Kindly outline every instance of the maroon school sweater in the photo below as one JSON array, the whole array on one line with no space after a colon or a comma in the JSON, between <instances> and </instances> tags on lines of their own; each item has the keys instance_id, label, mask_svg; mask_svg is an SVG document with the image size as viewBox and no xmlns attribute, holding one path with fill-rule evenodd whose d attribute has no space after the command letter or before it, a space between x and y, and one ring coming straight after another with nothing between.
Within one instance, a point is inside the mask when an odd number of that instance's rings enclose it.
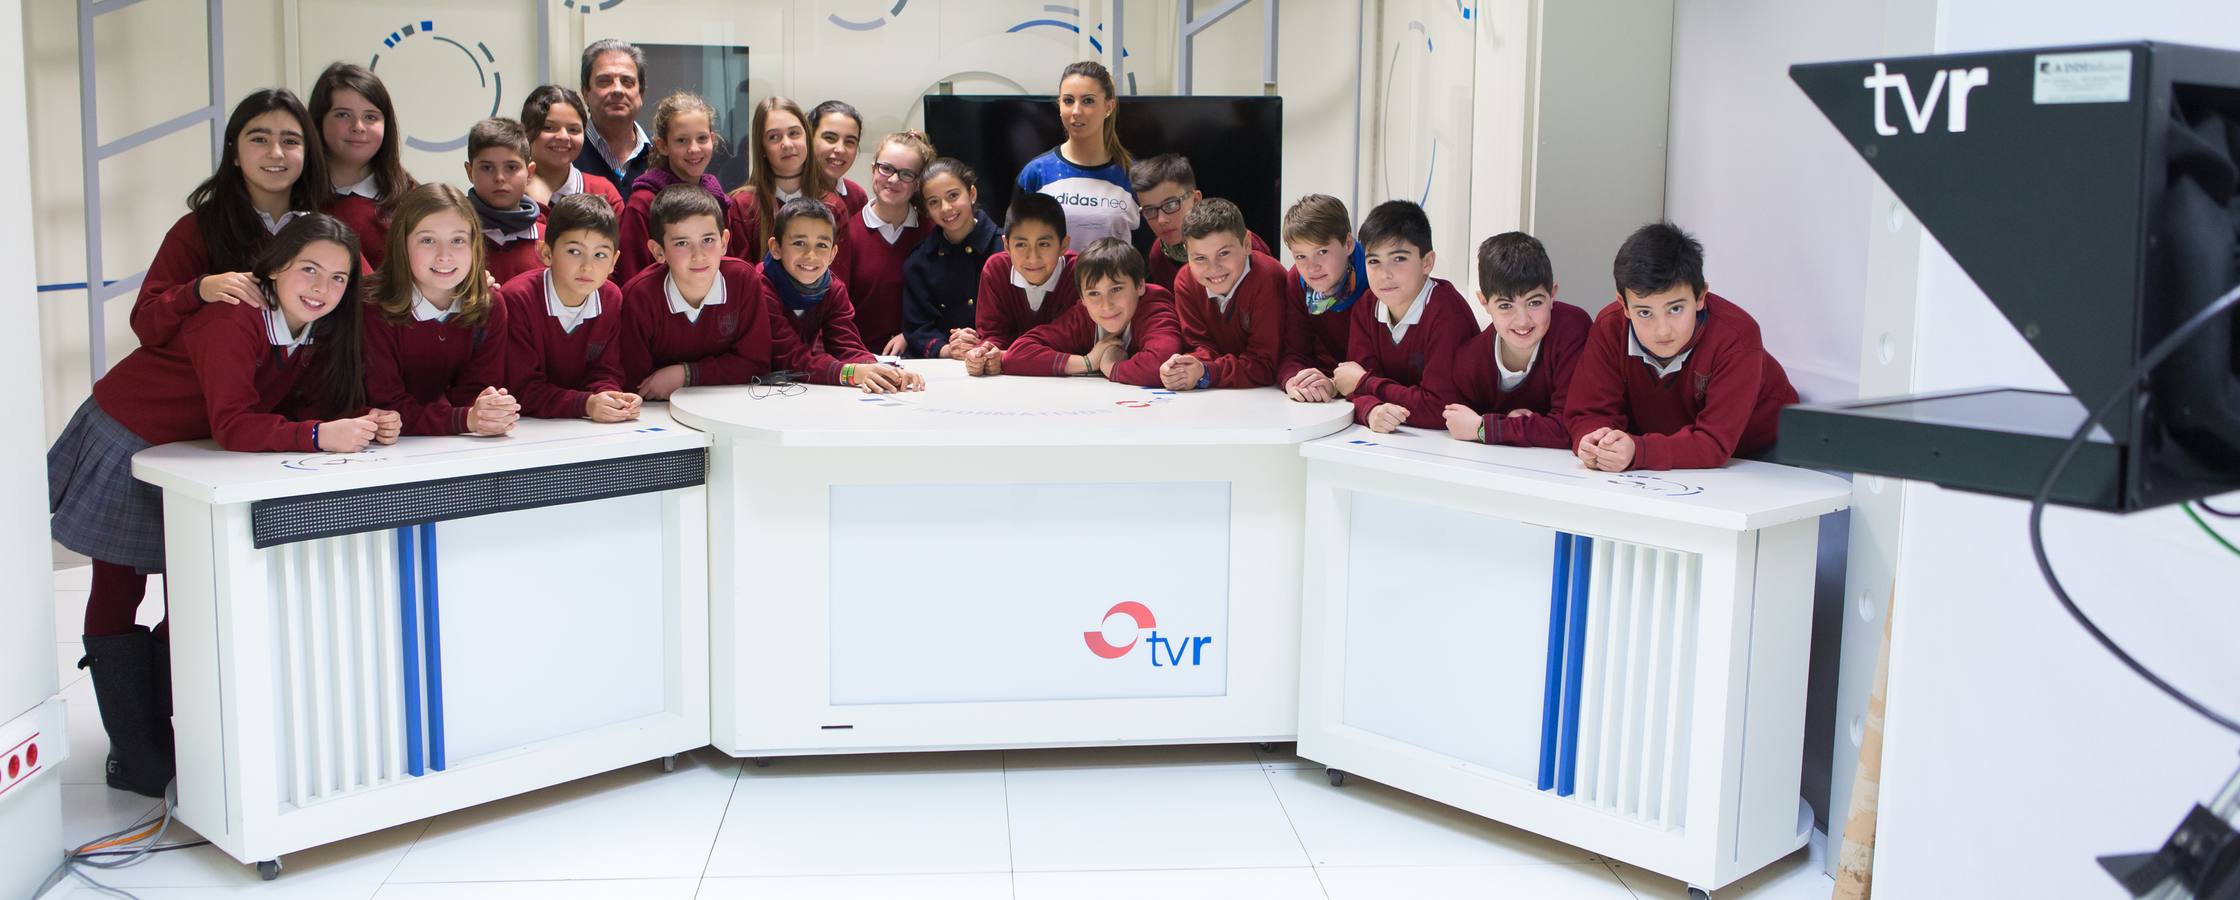
<instances>
[{"instance_id":1,"label":"maroon school sweater","mask_svg":"<svg viewBox=\"0 0 2240 900\"><path fill-rule=\"evenodd\" d=\"M1277 385L1286 384L1303 369L1314 368L1329 376L1337 364L1348 359L1352 310L1361 304L1375 302L1374 294L1365 293L1345 310L1336 310L1317 315L1306 311L1306 287L1294 268L1286 271L1284 282L1285 333L1283 340L1283 355L1277 370Z\"/></svg>"},{"instance_id":2,"label":"maroon school sweater","mask_svg":"<svg viewBox=\"0 0 2240 900\"><path fill-rule=\"evenodd\" d=\"M1181 349L1182 339L1169 292L1151 284L1140 301L1128 327L1128 357L1115 365L1108 377L1111 381L1148 387L1161 387L1160 367ZM1004 374L1062 376L1069 356L1086 354L1095 344L1097 326L1085 307L1076 304L1048 323L1031 328L1003 352L1002 367Z\"/></svg>"},{"instance_id":3,"label":"maroon school sweater","mask_svg":"<svg viewBox=\"0 0 2240 900\"><path fill-rule=\"evenodd\" d=\"M168 343L177 335L185 320L204 305L198 293L199 280L205 275L214 274L208 250L196 226L196 214L190 212L176 221L166 234L144 277L129 318L131 328L145 347L158 347Z\"/></svg>"},{"instance_id":4,"label":"maroon school sweater","mask_svg":"<svg viewBox=\"0 0 2240 900\"><path fill-rule=\"evenodd\" d=\"M870 203L871 195L863 185L843 177L833 194L841 202L846 216L859 215L862 208Z\"/></svg>"},{"instance_id":5,"label":"maroon school sweater","mask_svg":"<svg viewBox=\"0 0 2240 900\"><path fill-rule=\"evenodd\" d=\"M501 286L525 273L541 270L544 266L537 251L537 245L544 235L545 226L541 215L535 226L535 237L523 237L501 244L485 235L485 267Z\"/></svg>"},{"instance_id":6,"label":"maroon school sweater","mask_svg":"<svg viewBox=\"0 0 2240 900\"><path fill-rule=\"evenodd\" d=\"M613 182L602 176L589 173L581 173L582 188L581 193L597 196L607 201L619 217L625 205L623 198ZM547 211L549 211L549 204L545 204Z\"/></svg>"},{"instance_id":7,"label":"maroon school sweater","mask_svg":"<svg viewBox=\"0 0 2240 900\"><path fill-rule=\"evenodd\" d=\"M975 304L975 330L983 340L1002 348L1031 328L1052 322L1079 302L1078 284L1073 267L1077 254L1067 251L1051 277L1059 282L1046 296L1039 310L1029 308L1024 289L1011 284L1012 268L1009 252L999 252L989 257L983 267Z\"/></svg>"},{"instance_id":8,"label":"maroon school sweater","mask_svg":"<svg viewBox=\"0 0 2240 900\"><path fill-rule=\"evenodd\" d=\"M718 262L725 289L725 303L704 307L696 322L669 310L665 286L669 269L660 262L645 270L623 289L623 317L619 343L623 390L633 390L656 370L675 363L687 366L687 386L741 384L800 357L803 352L792 328L783 322L757 267L727 256Z\"/></svg>"},{"instance_id":9,"label":"maroon school sweater","mask_svg":"<svg viewBox=\"0 0 2240 900\"><path fill-rule=\"evenodd\" d=\"M500 292L500 302L506 309L506 384L521 404L522 414L542 418L575 418L584 416L587 397L598 392L623 390L615 345L622 317L621 289L602 281L598 294L599 314L581 321L572 333L563 331L558 318L549 313L545 282L547 270L537 269L520 275L505 283Z\"/></svg>"},{"instance_id":10,"label":"maroon school sweater","mask_svg":"<svg viewBox=\"0 0 2240 900\"><path fill-rule=\"evenodd\" d=\"M1281 357L1285 315L1284 269L1270 256L1256 251L1250 255L1250 266L1232 295L1226 313L1221 311L1187 266L1175 277L1173 294L1186 349L1203 362L1212 388L1246 388L1273 385Z\"/></svg>"},{"instance_id":11,"label":"maroon school sweater","mask_svg":"<svg viewBox=\"0 0 2240 900\"><path fill-rule=\"evenodd\" d=\"M1703 314L1687 358L1675 373L1660 379L1645 361L1628 354L1629 323L1622 303L1610 303L1595 319L1569 392L1569 440L1573 447L1588 433L1602 427L1618 427L1638 437L1633 469L1717 468L1736 456L1751 456L1768 448L1776 441L1779 409L1799 400L1781 365L1764 349L1758 324L1745 311L1717 295L1705 293Z\"/></svg>"},{"instance_id":12,"label":"maroon school sweater","mask_svg":"<svg viewBox=\"0 0 2240 900\"><path fill-rule=\"evenodd\" d=\"M725 228L730 232L726 254L743 260L761 260L767 253L767 245L759 237L760 211L755 200L755 194L751 187L733 192L730 196L731 202L726 215ZM844 224L848 218L847 208L837 195L828 192L821 200L833 215L836 223ZM837 230L836 241L844 246L845 241L844 230Z\"/></svg>"},{"instance_id":13,"label":"maroon school sweater","mask_svg":"<svg viewBox=\"0 0 2240 900\"><path fill-rule=\"evenodd\" d=\"M362 254L368 267L378 268L384 258L390 223L376 201L356 194L337 194L328 200L323 211L343 222L358 238Z\"/></svg>"},{"instance_id":14,"label":"maroon school sweater","mask_svg":"<svg viewBox=\"0 0 2240 900\"><path fill-rule=\"evenodd\" d=\"M843 218L833 268L836 276L846 282L855 308L857 329L865 346L876 351L902 331L902 302L904 287L904 264L914 250L934 231L930 219L921 214L919 226L904 228L891 244L880 231L865 224L860 213Z\"/></svg>"},{"instance_id":15,"label":"maroon school sweater","mask_svg":"<svg viewBox=\"0 0 2240 900\"><path fill-rule=\"evenodd\" d=\"M1450 364L1455 350L1477 332L1476 322L1460 293L1446 280L1435 278L1420 320L1406 331L1403 341L1393 342L1389 328L1376 319L1381 302L1374 293L1366 293L1350 307L1351 326L1348 359L1360 364L1367 371L1349 398L1354 406L1356 423L1367 424L1370 411L1382 403L1397 403L1409 409L1406 425L1444 429L1444 400L1429 385L1443 383L1443 368Z\"/></svg>"},{"instance_id":16,"label":"maroon school sweater","mask_svg":"<svg viewBox=\"0 0 2240 900\"><path fill-rule=\"evenodd\" d=\"M1490 326L1458 347L1451 365L1445 368L1442 383L1429 385L1435 394L1481 413L1485 443L1565 449L1572 447L1566 427L1567 394L1592 322L1583 309L1567 303L1552 302L1550 321L1537 351L1538 355L1515 390L1503 391L1497 356L1501 335ZM1507 418L1507 414L1517 409L1530 410L1533 416Z\"/></svg>"},{"instance_id":17,"label":"maroon school sweater","mask_svg":"<svg viewBox=\"0 0 2240 900\"><path fill-rule=\"evenodd\" d=\"M273 411L286 401L299 378L309 371L318 344L306 344L291 355L269 342L263 307L249 304L219 304L207 313L187 319L176 341L136 349L94 384L93 399L103 411L151 445L213 437L227 451L297 452L314 450L311 421L291 421Z\"/></svg>"},{"instance_id":18,"label":"maroon school sweater","mask_svg":"<svg viewBox=\"0 0 2240 900\"><path fill-rule=\"evenodd\" d=\"M1148 278L1151 283L1179 294L1179 287L1176 283L1177 276L1188 268L1187 263L1176 263L1165 254L1163 243L1155 236L1151 251L1146 257ZM1273 253L1258 235L1248 232L1250 252L1273 257Z\"/></svg>"},{"instance_id":19,"label":"maroon school sweater","mask_svg":"<svg viewBox=\"0 0 2240 900\"><path fill-rule=\"evenodd\" d=\"M467 416L474 401L486 387L506 385L506 307L494 297L487 318L478 325L465 324L459 311L441 321L418 321L408 311L399 319L391 320L375 302L364 303L363 346L367 399L373 407L400 412L404 435L454 435L468 433Z\"/></svg>"},{"instance_id":20,"label":"maroon school sweater","mask_svg":"<svg viewBox=\"0 0 2240 900\"><path fill-rule=\"evenodd\" d=\"M875 362L874 354L866 348L854 325L858 318L848 285L835 275L824 298L806 310L797 313L784 305L776 290L772 291L772 304L792 330L798 343L798 356L783 367L805 372L810 383L837 385L842 364Z\"/></svg>"}]
</instances>

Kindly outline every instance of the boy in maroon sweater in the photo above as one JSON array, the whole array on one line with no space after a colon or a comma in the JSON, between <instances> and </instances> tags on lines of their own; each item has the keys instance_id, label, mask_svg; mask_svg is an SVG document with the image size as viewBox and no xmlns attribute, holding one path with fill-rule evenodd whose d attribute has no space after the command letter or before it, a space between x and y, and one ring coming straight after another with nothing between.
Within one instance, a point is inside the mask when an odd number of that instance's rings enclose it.
<instances>
[{"instance_id":1,"label":"boy in maroon sweater","mask_svg":"<svg viewBox=\"0 0 2240 900\"><path fill-rule=\"evenodd\" d=\"M1154 232L1154 242L1147 263L1149 283L1180 294L1176 279L1189 261L1186 248L1185 219L1203 198L1195 179L1194 170L1185 156L1169 153L1138 161L1129 170L1131 186L1137 198L1143 222ZM1247 232L1239 241L1249 241L1250 251L1272 256L1271 249L1258 237Z\"/></svg>"},{"instance_id":2,"label":"boy in maroon sweater","mask_svg":"<svg viewBox=\"0 0 2240 900\"><path fill-rule=\"evenodd\" d=\"M1779 409L1799 400L1781 365L1764 349L1757 323L1746 312L1706 290L1701 244L1673 224L1661 222L1640 227L1619 249L1614 265L1617 299L1597 315L1568 396L1572 445L1584 465L1603 471L1719 467L1735 456L1762 456L1776 441Z\"/></svg>"},{"instance_id":3,"label":"boy in maroon sweater","mask_svg":"<svg viewBox=\"0 0 2240 900\"><path fill-rule=\"evenodd\" d=\"M802 350L791 326L783 321L757 266L722 255L730 239L722 225L724 212L713 196L696 183L666 186L657 194L649 210L650 227L660 240L647 242L658 262L637 274L623 290L623 321L618 347L624 384L646 399L665 400L678 389L688 386L742 384L775 371L785 362L799 358Z\"/></svg>"},{"instance_id":4,"label":"boy in maroon sweater","mask_svg":"<svg viewBox=\"0 0 2240 900\"><path fill-rule=\"evenodd\" d=\"M1063 210L1055 198L1036 192L1020 192L1015 195L1006 216L1004 250L990 257L983 267L975 307L975 329L982 341L1000 350L1025 331L1054 320L1079 301L1077 280L1069 271L1077 261L1070 251Z\"/></svg>"},{"instance_id":5,"label":"boy in maroon sweater","mask_svg":"<svg viewBox=\"0 0 2240 900\"><path fill-rule=\"evenodd\" d=\"M1284 216L1282 238L1294 262L1285 280L1283 356L1277 371L1277 381L1290 399L1300 402L1327 402L1338 398L1329 374L1348 357L1352 308L1368 291L1364 252L1354 235L1351 219L1342 201L1328 195L1314 194L1299 199Z\"/></svg>"},{"instance_id":6,"label":"boy in maroon sweater","mask_svg":"<svg viewBox=\"0 0 2240 900\"><path fill-rule=\"evenodd\" d=\"M464 165L471 184L470 198L478 218L485 246L485 267L501 286L521 274L544 266L538 250L543 233L541 208L526 196L530 147L526 131L516 120L503 118L484 119L471 128L468 137L469 160Z\"/></svg>"},{"instance_id":7,"label":"boy in maroon sweater","mask_svg":"<svg viewBox=\"0 0 2240 900\"><path fill-rule=\"evenodd\" d=\"M1030 329L1005 350L984 342L965 354L966 371L972 375L1101 375L1112 381L1146 387L1159 387L1161 365L1181 348L1181 335L1166 291L1144 283L1144 259L1133 247L1115 237L1095 241L1078 259L1080 303L1047 324Z\"/></svg>"},{"instance_id":8,"label":"boy in maroon sweater","mask_svg":"<svg viewBox=\"0 0 2240 900\"><path fill-rule=\"evenodd\" d=\"M1556 301L1552 265L1541 242L1520 231L1490 237L1478 247L1479 301L1491 313L1491 326L1462 345L1447 372L1448 381L1432 388L1451 401L1443 411L1449 434L1459 441L1561 449L1572 447L1565 425L1566 396L1591 324L1588 316L1581 308Z\"/></svg>"},{"instance_id":9,"label":"boy in maroon sweater","mask_svg":"<svg viewBox=\"0 0 2240 900\"><path fill-rule=\"evenodd\" d=\"M596 194L575 194L556 198L549 210L549 241L539 242L539 257L547 267L518 275L503 285L498 302L507 308L507 381L526 415L542 418L586 417L596 422L620 422L637 418L641 398L620 389L621 376L615 346L622 316L621 291L607 280L615 263L619 224L610 204Z\"/></svg>"},{"instance_id":10,"label":"boy in maroon sweater","mask_svg":"<svg viewBox=\"0 0 2240 900\"><path fill-rule=\"evenodd\" d=\"M1185 217L1182 230L1190 265L1173 280L1175 301L1187 352L1170 358L1160 370L1164 387L1179 391L1210 387L1245 388L1275 385L1285 323L1283 269L1270 255L1247 249L1248 234L1241 211L1230 201L1217 198L1198 203Z\"/></svg>"},{"instance_id":11,"label":"boy in maroon sweater","mask_svg":"<svg viewBox=\"0 0 2240 900\"><path fill-rule=\"evenodd\" d=\"M819 384L859 386L868 394L923 389L923 375L878 363L857 332L850 288L830 268L835 256L836 231L833 213L821 202L798 197L781 204L774 217L773 234L760 270L782 316L799 340L799 358L785 363L785 368L804 372L808 381Z\"/></svg>"},{"instance_id":12,"label":"boy in maroon sweater","mask_svg":"<svg viewBox=\"0 0 2240 900\"><path fill-rule=\"evenodd\" d=\"M1476 333L1476 322L1460 293L1448 282L1430 275L1435 261L1430 224L1420 205L1397 199L1376 206L1362 223L1358 238L1364 249L1365 269L1375 303L1355 303L1352 312L1347 360L1332 372L1333 386L1355 406L1355 421L1379 432L1390 433L1403 424L1427 428L1443 428L1445 400L1430 387L1444 382L1455 350Z\"/></svg>"}]
</instances>

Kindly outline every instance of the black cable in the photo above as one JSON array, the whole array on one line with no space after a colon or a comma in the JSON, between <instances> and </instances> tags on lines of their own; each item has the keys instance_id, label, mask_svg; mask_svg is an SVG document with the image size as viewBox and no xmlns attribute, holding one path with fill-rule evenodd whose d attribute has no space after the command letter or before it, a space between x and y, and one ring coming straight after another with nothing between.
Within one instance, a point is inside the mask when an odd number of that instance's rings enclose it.
<instances>
[{"instance_id":1,"label":"black cable","mask_svg":"<svg viewBox=\"0 0 2240 900\"><path fill-rule=\"evenodd\" d=\"M2060 605L2099 644L2132 671L2176 701L2228 731L2240 734L2240 723L2214 711L2146 668L2109 638L2074 602L2057 578L2043 545L2042 520L2045 508L2057 482L2097 424L2130 392L2118 389L2088 416L2068 441L2032 499L2028 521L2031 548L2041 574ZM2236 287L2192 316L2140 358L2124 379L2123 386L2136 385L2193 334L2240 302L2240 287Z\"/></svg>"},{"instance_id":2,"label":"black cable","mask_svg":"<svg viewBox=\"0 0 2240 900\"><path fill-rule=\"evenodd\" d=\"M152 854L210 845L208 840L198 840L190 842L185 842L146 848L145 853ZM113 856L123 856L143 852L139 850L103 850L77 854L75 858L86 859Z\"/></svg>"},{"instance_id":3,"label":"black cable","mask_svg":"<svg viewBox=\"0 0 2240 900\"><path fill-rule=\"evenodd\" d=\"M2205 500L2197 500L2194 505L2200 510L2222 518L2240 519L2240 512L2221 510L2212 506Z\"/></svg>"}]
</instances>

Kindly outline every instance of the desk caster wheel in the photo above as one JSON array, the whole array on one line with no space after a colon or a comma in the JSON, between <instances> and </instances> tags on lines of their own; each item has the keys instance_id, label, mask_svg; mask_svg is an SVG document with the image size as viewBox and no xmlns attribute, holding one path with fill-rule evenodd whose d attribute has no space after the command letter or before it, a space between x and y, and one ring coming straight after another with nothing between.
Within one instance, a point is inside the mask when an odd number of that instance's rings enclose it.
<instances>
[{"instance_id":1,"label":"desk caster wheel","mask_svg":"<svg viewBox=\"0 0 2240 900\"><path fill-rule=\"evenodd\" d=\"M1346 779L1346 772L1335 768L1329 768L1327 772L1329 784L1334 787L1342 787Z\"/></svg>"},{"instance_id":2,"label":"desk caster wheel","mask_svg":"<svg viewBox=\"0 0 2240 900\"><path fill-rule=\"evenodd\" d=\"M1705 889L1690 885L1687 889L1689 900L1712 900L1712 895L1711 891Z\"/></svg>"},{"instance_id":3,"label":"desk caster wheel","mask_svg":"<svg viewBox=\"0 0 2240 900\"><path fill-rule=\"evenodd\" d=\"M1259 752L1265 754L1273 754L1276 749L1274 742L1257 742L1256 747Z\"/></svg>"},{"instance_id":4,"label":"desk caster wheel","mask_svg":"<svg viewBox=\"0 0 2240 900\"><path fill-rule=\"evenodd\" d=\"M754 766L758 768L766 768L772 765L772 759L765 757L755 757L750 759Z\"/></svg>"},{"instance_id":5,"label":"desk caster wheel","mask_svg":"<svg viewBox=\"0 0 2240 900\"><path fill-rule=\"evenodd\" d=\"M660 759L661 768L664 773L674 772L677 765L677 756L673 754L665 756Z\"/></svg>"},{"instance_id":6,"label":"desk caster wheel","mask_svg":"<svg viewBox=\"0 0 2240 900\"><path fill-rule=\"evenodd\" d=\"M264 881L273 881L279 876L282 870L282 864L279 858L257 862L256 867L260 877Z\"/></svg>"}]
</instances>

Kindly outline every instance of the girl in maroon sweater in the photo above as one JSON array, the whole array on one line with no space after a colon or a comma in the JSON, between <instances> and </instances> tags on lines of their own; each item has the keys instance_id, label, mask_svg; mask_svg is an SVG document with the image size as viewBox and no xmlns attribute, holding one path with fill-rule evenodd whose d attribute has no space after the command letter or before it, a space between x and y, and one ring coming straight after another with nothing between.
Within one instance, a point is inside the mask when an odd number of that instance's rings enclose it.
<instances>
[{"instance_id":1,"label":"girl in maroon sweater","mask_svg":"<svg viewBox=\"0 0 2240 900\"><path fill-rule=\"evenodd\" d=\"M872 200L856 214L843 219L835 271L848 286L857 308L857 323L867 346L882 355L897 356L904 352L906 342L901 330L905 262L932 231L931 219L923 213L917 182L936 157L933 146L918 132L906 131L889 134L879 144L873 169Z\"/></svg>"},{"instance_id":2,"label":"girl in maroon sweater","mask_svg":"<svg viewBox=\"0 0 2240 900\"><path fill-rule=\"evenodd\" d=\"M863 186L845 177L858 158L862 124L861 116L851 104L837 100L828 100L816 105L809 113L813 158L841 204L840 219L858 214L872 198Z\"/></svg>"},{"instance_id":3,"label":"girl in maroon sweater","mask_svg":"<svg viewBox=\"0 0 2240 900\"><path fill-rule=\"evenodd\" d=\"M967 371L970 375L1099 375L1112 381L1146 387L1160 387L1160 367L1181 348L1183 339L1167 291L1146 283L1144 258L1132 246L1115 237L1098 240L1079 256L1076 268L1081 301L1050 322L1028 330L1004 350L985 342L964 355Z\"/></svg>"},{"instance_id":4,"label":"girl in maroon sweater","mask_svg":"<svg viewBox=\"0 0 2240 900\"><path fill-rule=\"evenodd\" d=\"M503 285L498 302L507 309L506 380L527 415L543 418L587 417L596 422L624 422L638 417L640 397L622 390L616 341L622 316L621 291L609 281L618 229L612 207L596 195L578 193L556 198L549 211L549 241L539 243L539 253L547 268L524 273Z\"/></svg>"},{"instance_id":5,"label":"girl in maroon sweater","mask_svg":"<svg viewBox=\"0 0 2240 900\"><path fill-rule=\"evenodd\" d=\"M464 193L446 184L425 184L407 193L398 205L388 257L375 276L365 312L366 393L375 405L400 411L405 435L505 435L519 418L520 405L505 387L505 307L496 303L484 269L483 246L473 206Z\"/></svg>"},{"instance_id":6,"label":"girl in maroon sweater","mask_svg":"<svg viewBox=\"0 0 2240 900\"><path fill-rule=\"evenodd\" d=\"M654 236L650 212L654 198L662 189L675 184L697 184L716 198L719 207L728 207L732 201L725 195L716 177L707 171L715 153L714 109L698 95L680 91L663 98L655 109L651 165L629 186L621 220L621 248L613 281L626 287L629 281L660 258L648 244ZM725 254L744 259L759 258L759 244L747 245L733 239Z\"/></svg>"},{"instance_id":7,"label":"girl in maroon sweater","mask_svg":"<svg viewBox=\"0 0 2240 900\"><path fill-rule=\"evenodd\" d=\"M290 222L251 263L257 302L219 305L188 320L173 342L135 350L99 380L47 456L54 540L93 559L93 580L85 614L83 667L91 667L103 723L112 744L106 779L112 787L160 797L173 772L168 714L169 674L162 624L153 633L135 624L135 612L146 590L145 573L165 570L161 491L131 476L132 455L157 443L214 438L222 449L239 451L356 452L372 441L394 442L399 428L394 412L362 412L357 304L359 270L355 237L343 222L313 212ZM294 421L275 413L300 387L326 421Z\"/></svg>"},{"instance_id":8,"label":"girl in maroon sweater","mask_svg":"<svg viewBox=\"0 0 2240 900\"><path fill-rule=\"evenodd\" d=\"M588 110L580 95L565 86L546 84L532 91L524 103L521 122L531 142L531 165L527 191L529 198L548 210L559 198L576 194L588 194L606 201L616 215L621 213L624 203L617 186L602 176L583 172L573 164L583 149Z\"/></svg>"},{"instance_id":9,"label":"girl in maroon sweater","mask_svg":"<svg viewBox=\"0 0 2240 900\"><path fill-rule=\"evenodd\" d=\"M351 63L337 62L329 66L316 81L309 98L310 112L319 126L333 192L324 209L351 227L358 237L368 266L379 266L383 258L389 222L397 198L418 183L402 166L399 145L402 132L395 122L394 107L382 81L367 68Z\"/></svg>"},{"instance_id":10,"label":"girl in maroon sweater","mask_svg":"<svg viewBox=\"0 0 2240 900\"><path fill-rule=\"evenodd\" d=\"M253 91L234 108L226 126L227 141L217 171L187 196L189 211L168 230L145 276L129 319L143 346L158 347L170 342L186 318L207 303L254 304L262 302L252 263L271 236L295 216L319 209L330 197L329 181L313 118L296 96L283 88Z\"/></svg>"},{"instance_id":11,"label":"girl in maroon sweater","mask_svg":"<svg viewBox=\"0 0 2240 900\"><path fill-rule=\"evenodd\" d=\"M849 212L833 190L825 169L810 163L808 121L800 106L788 98L772 95L756 105L748 134L750 165L749 181L729 196L725 226L731 236L730 255L748 260L759 258L762 249L775 234L773 224L778 206L798 196L820 200L833 212L836 221L844 221Z\"/></svg>"},{"instance_id":12,"label":"girl in maroon sweater","mask_svg":"<svg viewBox=\"0 0 2240 900\"><path fill-rule=\"evenodd\" d=\"M834 254L835 228L830 210L820 203L797 197L778 208L776 231L762 264L763 279L800 342L800 356L785 367L806 372L810 383L858 386L870 394L923 389L922 375L878 363L857 332L855 323L859 320L847 283L834 276L830 266Z\"/></svg>"},{"instance_id":13,"label":"girl in maroon sweater","mask_svg":"<svg viewBox=\"0 0 2240 900\"><path fill-rule=\"evenodd\" d=\"M1491 326L1465 342L1446 371L1449 380L1431 389L1450 401L1443 411L1448 430L1453 439L1483 443L1563 449L1570 448L1565 417L1567 392L1591 323L1583 309L1556 301L1552 266L1540 241L1522 232L1508 232L1484 240L1478 250L1479 301L1491 314Z\"/></svg>"}]
</instances>

